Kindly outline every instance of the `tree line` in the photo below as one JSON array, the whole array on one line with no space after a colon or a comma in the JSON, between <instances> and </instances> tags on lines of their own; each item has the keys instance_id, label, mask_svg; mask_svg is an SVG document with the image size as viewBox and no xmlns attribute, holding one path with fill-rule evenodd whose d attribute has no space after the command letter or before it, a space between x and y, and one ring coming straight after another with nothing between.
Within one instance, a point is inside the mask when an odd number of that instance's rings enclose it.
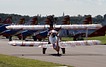
<instances>
[{"instance_id":1,"label":"tree line","mask_svg":"<svg viewBox=\"0 0 106 67\"><path fill-rule=\"evenodd\" d=\"M23 15L13 14L8 14L0 13L0 17L2 21L6 19L8 16L12 16L12 22L17 23L18 22L20 18L25 18L26 23L28 21L33 17L31 17L27 15L21 16ZM71 24L82 24L83 23L85 18L87 18L85 17L89 15L85 15L83 16L79 15L77 16L70 16L70 20ZM93 23L97 23L106 24L106 13L104 16L98 15L94 17L92 17L92 21ZM39 23L42 24L44 24L45 20L47 16L42 16L41 18L41 15L37 15ZM62 20L63 22L64 16L58 16L60 17L55 17L55 18L57 22L57 24L61 24ZM68 14L68 16L69 16L69 15ZM90 14L90 16L91 16L91 15Z\"/></svg>"}]
</instances>

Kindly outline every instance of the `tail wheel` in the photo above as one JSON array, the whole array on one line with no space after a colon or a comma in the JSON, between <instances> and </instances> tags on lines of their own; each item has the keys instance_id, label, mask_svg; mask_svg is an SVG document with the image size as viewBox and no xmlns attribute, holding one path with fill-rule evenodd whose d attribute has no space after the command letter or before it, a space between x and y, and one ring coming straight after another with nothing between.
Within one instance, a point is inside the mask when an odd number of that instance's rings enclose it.
<instances>
[{"instance_id":1,"label":"tail wheel","mask_svg":"<svg viewBox=\"0 0 106 67\"><path fill-rule=\"evenodd\" d=\"M20 34L16 36L19 38L17 39L21 40L22 39L22 35Z\"/></svg>"},{"instance_id":2,"label":"tail wheel","mask_svg":"<svg viewBox=\"0 0 106 67\"><path fill-rule=\"evenodd\" d=\"M62 53L65 54L65 48L60 48L62 49Z\"/></svg>"}]
</instances>

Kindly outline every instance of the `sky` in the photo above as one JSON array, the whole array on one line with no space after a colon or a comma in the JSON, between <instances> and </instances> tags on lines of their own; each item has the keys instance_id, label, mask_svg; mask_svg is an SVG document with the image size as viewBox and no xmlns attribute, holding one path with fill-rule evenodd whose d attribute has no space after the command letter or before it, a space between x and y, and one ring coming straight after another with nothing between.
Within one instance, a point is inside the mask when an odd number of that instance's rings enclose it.
<instances>
[{"instance_id":1,"label":"sky","mask_svg":"<svg viewBox=\"0 0 106 67\"><path fill-rule=\"evenodd\" d=\"M52 15L54 14L56 16L62 16L64 12L65 15L75 16L79 15L79 14L83 16L83 15L87 15L89 14L93 16L100 15L104 16L102 15L106 14L106 0L0 0L0 13L16 14L25 15L34 16L38 14L41 14L41 16Z\"/></svg>"}]
</instances>

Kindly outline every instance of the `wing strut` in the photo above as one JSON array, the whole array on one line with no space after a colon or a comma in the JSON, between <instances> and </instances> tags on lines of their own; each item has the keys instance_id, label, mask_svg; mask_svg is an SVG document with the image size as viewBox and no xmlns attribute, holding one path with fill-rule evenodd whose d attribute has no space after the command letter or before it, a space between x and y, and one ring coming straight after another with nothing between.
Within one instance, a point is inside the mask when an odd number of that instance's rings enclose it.
<instances>
[{"instance_id":1,"label":"wing strut","mask_svg":"<svg viewBox=\"0 0 106 67\"><path fill-rule=\"evenodd\" d=\"M86 40L88 40L88 28L86 28Z\"/></svg>"}]
</instances>

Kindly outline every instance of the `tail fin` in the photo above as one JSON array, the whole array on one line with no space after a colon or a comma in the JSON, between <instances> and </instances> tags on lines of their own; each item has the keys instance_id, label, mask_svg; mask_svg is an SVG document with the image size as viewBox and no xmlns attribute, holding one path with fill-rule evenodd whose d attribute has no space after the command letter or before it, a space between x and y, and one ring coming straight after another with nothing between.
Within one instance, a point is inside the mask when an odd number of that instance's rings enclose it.
<instances>
[{"instance_id":1,"label":"tail fin","mask_svg":"<svg viewBox=\"0 0 106 67\"><path fill-rule=\"evenodd\" d=\"M3 22L3 24L12 24L12 17L10 16L6 18Z\"/></svg>"},{"instance_id":2,"label":"tail fin","mask_svg":"<svg viewBox=\"0 0 106 67\"><path fill-rule=\"evenodd\" d=\"M36 16L34 17L26 23L24 24L27 25L37 25L38 23L38 17Z\"/></svg>"},{"instance_id":3,"label":"tail fin","mask_svg":"<svg viewBox=\"0 0 106 67\"><path fill-rule=\"evenodd\" d=\"M64 23L62 24L70 24L70 16L68 15L66 16L65 16L62 22Z\"/></svg>"},{"instance_id":4,"label":"tail fin","mask_svg":"<svg viewBox=\"0 0 106 67\"><path fill-rule=\"evenodd\" d=\"M87 15L89 16L86 16L84 21L82 22L85 24L92 24L92 19L91 15Z\"/></svg>"},{"instance_id":5,"label":"tail fin","mask_svg":"<svg viewBox=\"0 0 106 67\"><path fill-rule=\"evenodd\" d=\"M38 23L38 19L35 15L35 18L34 16L30 22L31 22L31 25L37 25Z\"/></svg>"},{"instance_id":6,"label":"tail fin","mask_svg":"<svg viewBox=\"0 0 106 67\"><path fill-rule=\"evenodd\" d=\"M101 36L105 36L106 30L106 25L101 28L92 33L93 34L88 35L88 37Z\"/></svg>"},{"instance_id":7,"label":"tail fin","mask_svg":"<svg viewBox=\"0 0 106 67\"><path fill-rule=\"evenodd\" d=\"M50 24L50 20L48 16L45 20L45 24Z\"/></svg>"},{"instance_id":8,"label":"tail fin","mask_svg":"<svg viewBox=\"0 0 106 67\"><path fill-rule=\"evenodd\" d=\"M17 24L24 24L25 22L25 18L21 18Z\"/></svg>"},{"instance_id":9,"label":"tail fin","mask_svg":"<svg viewBox=\"0 0 106 67\"><path fill-rule=\"evenodd\" d=\"M50 25L53 24L54 20L54 15L50 15L49 17L48 15L45 21L45 25L46 24Z\"/></svg>"}]
</instances>

